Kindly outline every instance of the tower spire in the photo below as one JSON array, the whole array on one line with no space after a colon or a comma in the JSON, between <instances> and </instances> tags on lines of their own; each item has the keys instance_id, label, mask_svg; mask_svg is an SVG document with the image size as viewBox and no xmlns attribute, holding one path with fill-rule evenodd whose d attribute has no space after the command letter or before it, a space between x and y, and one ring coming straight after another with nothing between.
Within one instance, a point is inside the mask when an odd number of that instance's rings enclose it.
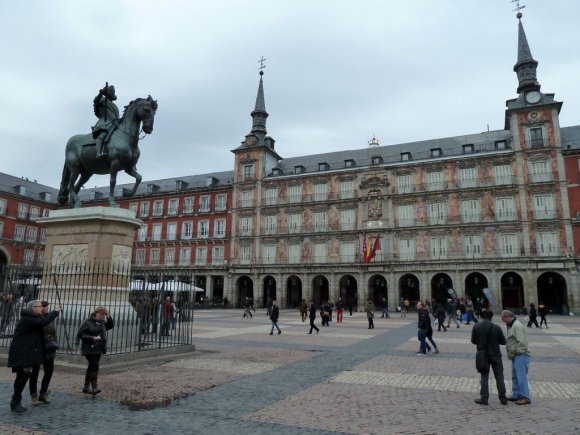
<instances>
[{"instance_id":1,"label":"tower spire","mask_svg":"<svg viewBox=\"0 0 580 435\"><path fill-rule=\"evenodd\" d=\"M525 6L520 6L518 1L518 12L516 16L519 22L518 27L518 49L517 62L513 68L517 75L519 83L516 93L520 94L525 91L534 90L539 90L541 86L537 80L536 75L536 70L538 63L532 56L528 43L522 22L521 23L522 13L519 11Z\"/></svg>"},{"instance_id":2,"label":"tower spire","mask_svg":"<svg viewBox=\"0 0 580 435\"><path fill-rule=\"evenodd\" d=\"M259 71L260 78L258 90L254 109L251 114L253 121L253 123L251 132L263 138L267 134L266 125L266 120L269 115L266 111L265 107L265 103L263 85L263 77L264 73L263 70L265 67L264 62L266 59L262 57L258 62L260 63Z\"/></svg>"}]
</instances>

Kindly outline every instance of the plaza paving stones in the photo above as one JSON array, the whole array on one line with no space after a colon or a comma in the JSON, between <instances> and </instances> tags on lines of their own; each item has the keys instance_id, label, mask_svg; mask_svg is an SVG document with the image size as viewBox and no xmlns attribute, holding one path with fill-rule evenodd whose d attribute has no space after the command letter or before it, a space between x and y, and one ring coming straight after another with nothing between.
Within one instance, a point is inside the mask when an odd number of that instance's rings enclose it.
<instances>
[{"instance_id":1,"label":"plaza paving stones","mask_svg":"<svg viewBox=\"0 0 580 435\"><path fill-rule=\"evenodd\" d=\"M14 377L9 368L0 368L0 433L5 434L182 434L391 434L469 433L557 434L580 433L580 420L577 416L580 405L580 318L549 316L549 329L527 329L533 355L529 375L533 403L527 406L501 405L496 397L495 382L490 382L490 406L479 406L473 403L479 392L479 376L474 369L474 346L470 344L471 325L434 333L441 354L417 358L416 315L412 313L404 320L395 315L390 319L375 318L375 329L369 331L365 313L346 314L343 323L320 328L320 334L307 335L308 322L302 323L296 310L282 310L280 319L281 335L269 335L271 325L263 310L257 310L253 319L241 319L241 310L196 310L194 338L197 351L172 360L143 362L130 369L114 370L103 368L100 379L104 392L95 401L81 394L82 373L57 366L52 383L51 404L33 407L23 416L11 414L8 405ZM512 365L504 355L504 375L509 391ZM30 404L25 394L24 405Z\"/></svg>"}]
</instances>

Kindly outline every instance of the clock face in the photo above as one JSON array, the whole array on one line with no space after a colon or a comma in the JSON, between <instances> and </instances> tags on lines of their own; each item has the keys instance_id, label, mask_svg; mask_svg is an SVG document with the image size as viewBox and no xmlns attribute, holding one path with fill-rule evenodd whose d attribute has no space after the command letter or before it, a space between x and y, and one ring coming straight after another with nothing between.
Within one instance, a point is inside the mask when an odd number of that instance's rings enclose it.
<instances>
[{"instance_id":1,"label":"clock face","mask_svg":"<svg viewBox=\"0 0 580 435\"><path fill-rule=\"evenodd\" d=\"M540 92L536 91L530 91L525 94L525 98L528 103L533 104L540 102L541 96Z\"/></svg>"}]
</instances>

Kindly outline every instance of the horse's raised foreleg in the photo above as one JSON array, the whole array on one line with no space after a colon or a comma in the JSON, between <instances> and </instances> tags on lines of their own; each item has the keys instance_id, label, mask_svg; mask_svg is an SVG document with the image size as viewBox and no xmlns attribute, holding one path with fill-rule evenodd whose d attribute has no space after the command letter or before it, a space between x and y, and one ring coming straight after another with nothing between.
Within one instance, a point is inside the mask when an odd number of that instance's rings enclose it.
<instances>
[{"instance_id":1,"label":"horse's raised foreleg","mask_svg":"<svg viewBox=\"0 0 580 435\"><path fill-rule=\"evenodd\" d=\"M137 172L135 167L134 165L131 169L125 170L126 173L131 176L135 178L135 183L132 189L123 192L123 196L129 197L132 196L136 193L137 189L140 184L142 180L142 176Z\"/></svg>"}]
</instances>

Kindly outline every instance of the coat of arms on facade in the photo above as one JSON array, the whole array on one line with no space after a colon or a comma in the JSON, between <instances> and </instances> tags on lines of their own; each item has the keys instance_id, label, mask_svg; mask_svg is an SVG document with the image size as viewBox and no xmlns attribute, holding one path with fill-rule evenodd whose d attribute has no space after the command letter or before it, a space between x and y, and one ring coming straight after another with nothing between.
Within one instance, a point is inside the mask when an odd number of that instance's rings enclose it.
<instances>
[{"instance_id":1,"label":"coat of arms on facade","mask_svg":"<svg viewBox=\"0 0 580 435\"><path fill-rule=\"evenodd\" d=\"M377 189L369 191L367 198L367 214L368 220L379 220L382 216L382 194L380 190Z\"/></svg>"}]
</instances>

